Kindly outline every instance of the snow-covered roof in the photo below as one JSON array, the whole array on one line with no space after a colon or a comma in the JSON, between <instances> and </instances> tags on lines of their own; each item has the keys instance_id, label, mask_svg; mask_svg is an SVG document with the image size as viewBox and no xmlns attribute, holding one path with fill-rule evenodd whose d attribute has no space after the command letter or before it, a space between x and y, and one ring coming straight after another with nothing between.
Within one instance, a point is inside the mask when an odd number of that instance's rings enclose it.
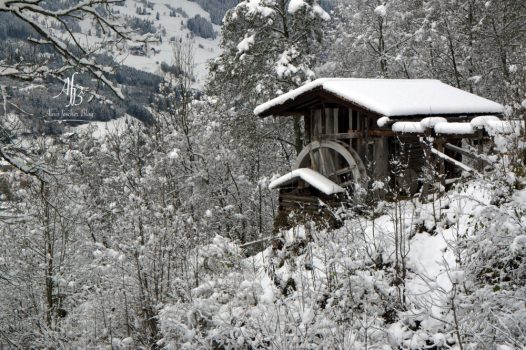
<instances>
[{"instance_id":1,"label":"snow-covered roof","mask_svg":"<svg viewBox=\"0 0 526 350\"><path fill-rule=\"evenodd\" d=\"M253 112L257 115L268 114L270 110L288 102L292 102L297 98L302 95L315 90L323 90L351 103L372 111L380 115L391 117L419 115L451 115L474 114L502 114L505 108L500 104L445 84L438 80L424 79L372 79L350 78L322 78L314 81L280 96L257 107Z\"/></svg>"},{"instance_id":2,"label":"snow-covered roof","mask_svg":"<svg viewBox=\"0 0 526 350\"><path fill-rule=\"evenodd\" d=\"M337 193L345 192L345 189L335 183L321 174L311 169L307 168L299 168L272 181L269 186L269 189L275 189L279 187L290 183L298 179L301 179L309 184L313 187L327 195L331 195Z\"/></svg>"}]
</instances>

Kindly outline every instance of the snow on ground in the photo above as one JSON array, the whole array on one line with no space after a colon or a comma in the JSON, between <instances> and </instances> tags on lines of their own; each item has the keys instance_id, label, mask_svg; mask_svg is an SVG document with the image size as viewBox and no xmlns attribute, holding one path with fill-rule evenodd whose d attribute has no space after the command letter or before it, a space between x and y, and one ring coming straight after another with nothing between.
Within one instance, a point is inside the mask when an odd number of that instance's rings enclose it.
<instances>
[{"instance_id":1,"label":"snow on ground","mask_svg":"<svg viewBox=\"0 0 526 350\"><path fill-rule=\"evenodd\" d=\"M376 215L360 215L349 212L350 217L340 229L329 231L310 226L298 226L281 233L282 248L274 249L270 247L255 256L243 259L237 245L226 238L216 238L211 246L203 248L198 259L202 283L191 291L192 303L177 302L163 309L160 318L161 326L171 334L182 334L187 348L194 348L200 342L196 325L188 315L206 315L209 327L203 334L239 344L246 338L264 344L265 339L279 337L284 344L296 344L290 348L313 348L302 345L322 343L324 348L363 349L363 330L372 344L389 344L394 348L421 349L426 347L426 340L438 345L451 341L444 316L450 308L452 285L462 283L465 274L456 263L460 257L457 243L475 234L474 222L489 206L492 193L488 183L473 181L460 185L450 192L431 195L424 204L416 199L392 203L382 203L375 209ZM395 239L406 258L407 276L401 277L405 283L396 283ZM401 292L405 297L406 310L398 309ZM385 312L390 308L397 313L394 318ZM303 337L292 338L295 333Z\"/></svg>"},{"instance_id":2,"label":"snow on ground","mask_svg":"<svg viewBox=\"0 0 526 350\"><path fill-rule=\"evenodd\" d=\"M219 48L221 27L217 25L211 24L218 35L215 39L206 39L193 35L186 26L187 20L197 15L210 20L210 15L196 3L186 0L151 0L154 4L153 10L149 8L146 9L149 14L139 16L136 12L137 6L143 8L145 4L135 0L128 0L121 6L117 8L121 14L146 20L152 21L160 34L162 42L149 44L147 54L143 56L131 54L126 48L121 47L117 50L110 51L117 62L153 74L161 74L160 66L162 62L173 65L173 44L170 39L185 41L189 40L193 43L194 67L196 80L194 87L202 87L208 74L208 62L218 56L220 52ZM109 38L102 39L97 37L89 20L84 20L79 23L83 34L78 33L74 36L82 43L97 44ZM174 9L181 8L189 17L185 19L180 13L175 17L170 17L170 10L169 6ZM155 18L159 12L159 21Z\"/></svg>"},{"instance_id":3,"label":"snow on ground","mask_svg":"<svg viewBox=\"0 0 526 350\"><path fill-rule=\"evenodd\" d=\"M151 14L145 15L136 15L136 6L143 6L141 2L127 1L125 6L120 8L121 13L123 14L153 21L155 26L161 30L165 30L167 34L162 36L162 43L150 45L150 49L154 48L157 52L150 51L147 56L132 55L128 53L117 55L116 60L126 65L151 73L156 74L160 74L160 63L164 62L168 64L173 64L173 48L170 40L173 36L177 40L187 40L191 33L186 26L188 19L198 15L210 21L210 15L205 11L196 3L185 0L153 0L154 6L154 10L146 9ZM219 47L221 27L213 24L214 30L219 34L216 39L206 39L196 36L192 39L194 44L193 45L196 82L196 86L202 86L208 74L208 62L219 55ZM170 17L170 10L168 6L175 8L180 8L188 14L188 18L184 18L179 14L175 17ZM159 20L156 19L156 13L159 13Z\"/></svg>"},{"instance_id":4,"label":"snow on ground","mask_svg":"<svg viewBox=\"0 0 526 350\"><path fill-rule=\"evenodd\" d=\"M99 139L109 134L120 134L128 127L129 123L138 122L135 118L131 116L126 114L125 116L110 121L104 122L100 121L87 123L76 127L72 128L71 132L90 132L93 137Z\"/></svg>"},{"instance_id":5,"label":"snow on ground","mask_svg":"<svg viewBox=\"0 0 526 350\"><path fill-rule=\"evenodd\" d=\"M482 185L474 182L462 188L449 192L426 204L410 201L400 202L401 224L407 235L412 237L408 245L408 267L411 271L406 281L406 295L409 301L418 305L423 299L435 300L436 307L431 311L436 317L440 317L441 306L438 300L451 290L452 284L463 274L458 269L455 242L463 235L472 233L473 227L471 222L475 216L487 207L490 201L489 191ZM373 220L364 220L363 216L347 221L342 229L332 233L317 232L314 236L315 242L310 253L316 267L317 274L307 272L302 278L310 279L322 278L327 270L326 262L343 263L347 269L359 264L359 262L346 257L358 240L366 244L369 254L384 253L383 262L392 261L393 257L389 252L393 252L394 235L396 224L395 217L389 212ZM300 239L306 236L304 227L296 227L285 234L286 241L290 243L296 239ZM261 266L269 254L268 250L253 258L252 266ZM284 267L282 271L278 270L277 274L290 275L289 268ZM417 224L425 228L423 232L415 232ZM375 284L374 277L370 282ZM330 258L326 256L330 250Z\"/></svg>"}]
</instances>

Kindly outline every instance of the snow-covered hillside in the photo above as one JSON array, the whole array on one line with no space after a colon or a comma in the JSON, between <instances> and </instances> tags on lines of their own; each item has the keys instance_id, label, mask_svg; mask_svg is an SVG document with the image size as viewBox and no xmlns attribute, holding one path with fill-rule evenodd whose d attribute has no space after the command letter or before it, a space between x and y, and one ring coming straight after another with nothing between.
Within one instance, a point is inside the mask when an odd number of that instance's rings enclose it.
<instances>
[{"instance_id":1,"label":"snow-covered hillside","mask_svg":"<svg viewBox=\"0 0 526 350\"><path fill-rule=\"evenodd\" d=\"M188 20L196 16L200 16L206 20L211 21L209 13L202 9L197 3L186 0L149 0L150 7L146 7L144 2L139 0L126 0L123 6L116 7L120 14L146 21L152 22L157 32L153 35L160 41L148 45L144 53L132 50L132 45L122 48L114 57L117 62L152 74L161 74L161 63L173 65L173 42L182 40L183 42L190 41L193 47L193 52L196 86L202 86L207 75L208 61L219 55L219 47L221 26L211 24L217 35L214 39L206 39L192 34L187 26ZM80 24L85 40L96 42L101 40L89 29L93 26L86 21ZM138 14L137 8L145 9L143 13Z\"/></svg>"},{"instance_id":2,"label":"snow-covered hillside","mask_svg":"<svg viewBox=\"0 0 526 350\"><path fill-rule=\"evenodd\" d=\"M152 46L149 53L145 56L139 56L131 54L124 56L119 56L118 59L122 59L124 64L142 70L153 73L159 73L161 61L172 65L173 53L172 44L169 40L172 38L184 40L192 36L186 25L189 18L199 15L210 21L210 15L196 3L185 0L153 0L154 5L154 9L147 12L150 14L142 15L139 18L151 20L159 30L162 42ZM196 81L198 85L202 84L207 74L207 62L219 54L219 36L214 39L205 39L197 36L193 36L194 45L194 54ZM133 0L128 0L125 7L121 11L132 16L136 15L136 10L135 6L140 6L141 2ZM187 13L188 17L187 19L176 12L176 17L170 17L170 10L168 6L175 8L180 8ZM219 34L220 30L219 26L213 25L215 31ZM155 19L159 12L159 20ZM164 29L166 33L164 36Z\"/></svg>"}]
</instances>

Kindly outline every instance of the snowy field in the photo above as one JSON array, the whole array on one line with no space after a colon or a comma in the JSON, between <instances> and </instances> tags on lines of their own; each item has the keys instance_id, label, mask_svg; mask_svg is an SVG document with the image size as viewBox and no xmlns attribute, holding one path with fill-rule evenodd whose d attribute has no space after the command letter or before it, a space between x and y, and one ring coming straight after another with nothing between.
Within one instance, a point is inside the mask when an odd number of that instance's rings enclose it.
<instances>
[{"instance_id":1,"label":"snowy field","mask_svg":"<svg viewBox=\"0 0 526 350\"><path fill-rule=\"evenodd\" d=\"M146 20L152 21L158 33L166 33L161 35L162 42L150 44L148 53L144 56L131 54L126 48L113 52L115 61L149 73L161 75L160 63L173 64L173 45L170 41L171 38L185 41L190 40L193 46L195 78L196 78L195 87L202 87L208 74L208 62L219 55L220 51L219 47L221 27L212 23L214 30L218 35L215 39L206 39L193 35L187 27L187 20L198 15L210 21L210 15L196 3L185 0L151 0L154 5L154 9L146 8L149 14L138 15L136 11L137 7L145 7L142 2L134 0L126 0L123 6L117 8L121 14ZM88 21L81 21L80 25L83 33L76 36L80 42L89 44L100 43L102 39L97 37L93 32L89 35L92 24ZM170 10L168 6L182 9L189 17L185 18L177 12L177 17L170 17ZM159 20L155 17L159 12Z\"/></svg>"},{"instance_id":2,"label":"snowy field","mask_svg":"<svg viewBox=\"0 0 526 350\"><path fill-rule=\"evenodd\" d=\"M164 62L168 64L173 64L173 49L169 39L173 37L179 39L186 40L191 34L186 25L188 19L198 15L210 20L209 14L205 11L196 3L185 0L154 0L154 10L147 9L152 14L137 16L135 6L142 3L129 0L125 2L126 6L122 7L122 13L132 16L136 16L142 19L147 19L154 22L155 27L166 30L166 36L162 36L162 43L151 45L159 53L149 53L148 56L136 56L129 54L118 55L116 59L124 64L137 69L156 74L160 74L160 63ZM214 39L206 39L195 36L193 39L194 58L196 79L196 85L201 87L208 73L208 61L218 56L219 52L220 33L221 27L214 24L212 24L219 36ZM188 14L188 18L184 18L178 14L178 17L169 17L170 10L167 5L176 8L181 8ZM159 20L156 19L156 13L159 13Z\"/></svg>"},{"instance_id":3,"label":"snowy field","mask_svg":"<svg viewBox=\"0 0 526 350\"><path fill-rule=\"evenodd\" d=\"M137 119L127 114L124 116L110 121L104 122L102 121L92 122L74 127L72 128L71 132L87 133L91 135L93 138L100 139L108 135L118 135L125 131L130 123L134 122L138 122Z\"/></svg>"}]
</instances>

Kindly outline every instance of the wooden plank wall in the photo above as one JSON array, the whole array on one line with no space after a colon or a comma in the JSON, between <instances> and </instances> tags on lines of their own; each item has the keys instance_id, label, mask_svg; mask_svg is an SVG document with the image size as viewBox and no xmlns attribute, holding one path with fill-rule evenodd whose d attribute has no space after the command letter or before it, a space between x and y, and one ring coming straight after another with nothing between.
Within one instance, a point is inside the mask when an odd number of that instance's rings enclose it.
<instances>
[{"instance_id":1,"label":"wooden plank wall","mask_svg":"<svg viewBox=\"0 0 526 350\"><path fill-rule=\"evenodd\" d=\"M370 174L375 179L382 179L388 176L389 168L389 154L390 154L388 138L385 135L371 136L370 130L377 130L376 122L376 118L364 112L345 107L332 107L321 106L318 108L309 110L305 117L305 130L306 134L305 139L306 144L316 140L320 140L322 137L337 140L345 140L360 156L363 162L371 165ZM329 155L325 152L322 157L326 162Z\"/></svg>"}]
</instances>

